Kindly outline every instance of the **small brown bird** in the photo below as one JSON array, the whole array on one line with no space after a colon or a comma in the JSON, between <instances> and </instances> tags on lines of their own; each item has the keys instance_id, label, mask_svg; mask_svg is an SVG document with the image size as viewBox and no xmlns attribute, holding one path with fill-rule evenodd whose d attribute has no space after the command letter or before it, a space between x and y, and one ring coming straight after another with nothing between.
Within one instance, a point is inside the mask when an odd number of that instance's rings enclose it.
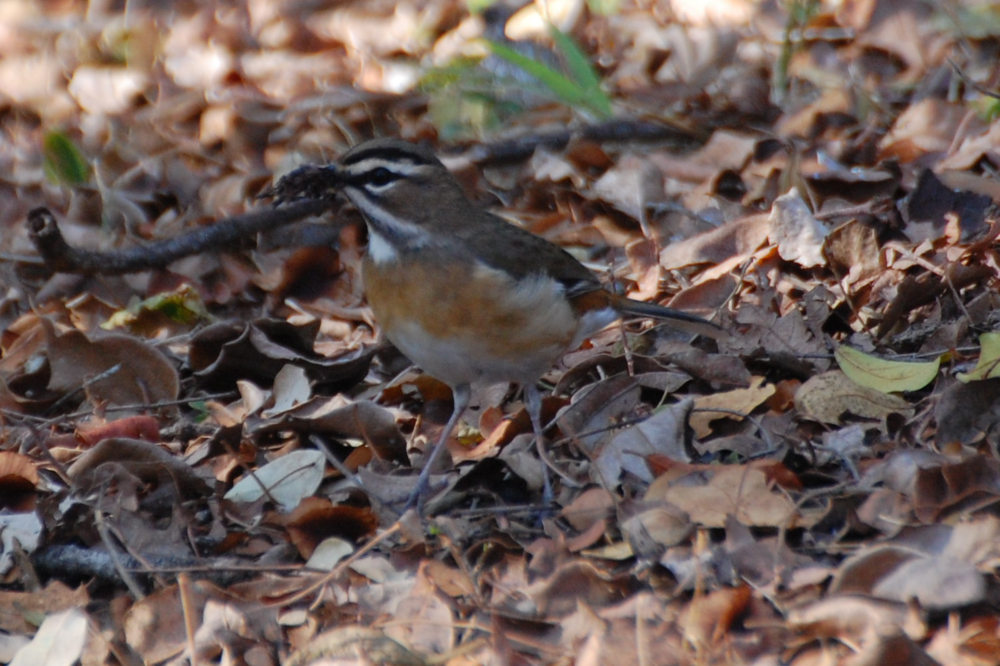
<instances>
[{"instance_id":1,"label":"small brown bird","mask_svg":"<svg viewBox=\"0 0 1000 666\"><path fill-rule=\"evenodd\" d=\"M542 457L541 399L536 383L561 355L623 315L673 320L686 330L718 337L722 329L702 318L657 305L631 300L608 291L594 274L563 249L474 205L448 170L428 149L400 140L378 139L359 144L344 154L332 170L335 184L365 217L370 239L362 273L367 299L386 337L421 369L451 386L454 410L439 440L427 458L407 506L422 505L433 465L470 400L471 386L511 382L522 385L525 403ZM546 499L551 496L546 473Z\"/></svg>"}]
</instances>

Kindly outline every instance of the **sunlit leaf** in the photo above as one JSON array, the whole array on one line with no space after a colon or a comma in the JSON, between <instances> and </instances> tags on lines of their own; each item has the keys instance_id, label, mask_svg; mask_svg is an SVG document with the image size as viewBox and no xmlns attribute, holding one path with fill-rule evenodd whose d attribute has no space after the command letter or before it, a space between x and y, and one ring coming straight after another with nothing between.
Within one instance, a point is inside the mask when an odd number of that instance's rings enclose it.
<instances>
[{"instance_id":1,"label":"sunlit leaf","mask_svg":"<svg viewBox=\"0 0 1000 666\"><path fill-rule=\"evenodd\" d=\"M165 319L175 323L190 325L209 318L209 314L198 292L189 285L185 285L175 291L161 293L133 304L112 314L100 327L106 330L112 330L116 328L140 328L144 320L153 323L159 319Z\"/></svg>"},{"instance_id":2,"label":"sunlit leaf","mask_svg":"<svg viewBox=\"0 0 1000 666\"><path fill-rule=\"evenodd\" d=\"M908 362L883 359L846 346L839 346L835 352L835 357L840 368L851 380L860 385L887 393L903 391L916 391L925 387L933 381L937 375L940 364L940 357L924 362Z\"/></svg>"},{"instance_id":3,"label":"sunlit leaf","mask_svg":"<svg viewBox=\"0 0 1000 666\"><path fill-rule=\"evenodd\" d=\"M996 332L983 333L979 338L981 349L979 361L974 369L967 373L957 373L958 381L965 382L977 381L1000 377L1000 333Z\"/></svg>"}]
</instances>

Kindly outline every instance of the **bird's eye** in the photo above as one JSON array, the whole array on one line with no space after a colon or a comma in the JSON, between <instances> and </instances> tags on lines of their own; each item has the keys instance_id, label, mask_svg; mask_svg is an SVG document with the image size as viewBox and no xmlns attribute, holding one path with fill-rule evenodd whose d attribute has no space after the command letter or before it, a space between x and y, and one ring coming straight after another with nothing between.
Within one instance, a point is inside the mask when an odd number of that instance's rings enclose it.
<instances>
[{"instance_id":1,"label":"bird's eye","mask_svg":"<svg viewBox=\"0 0 1000 666\"><path fill-rule=\"evenodd\" d=\"M384 167L377 167L367 174L369 183L375 186L384 186L397 179L397 174Z\"/></svg>"}]
</instances>

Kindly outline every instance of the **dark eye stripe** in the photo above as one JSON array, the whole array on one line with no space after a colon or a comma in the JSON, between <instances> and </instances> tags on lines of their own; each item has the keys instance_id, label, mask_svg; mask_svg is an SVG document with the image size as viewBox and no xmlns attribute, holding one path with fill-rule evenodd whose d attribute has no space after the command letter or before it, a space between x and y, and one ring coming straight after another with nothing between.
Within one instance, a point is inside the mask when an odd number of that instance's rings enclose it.
<instances>
[{"instance_id":1,"label":"dark eye stripe","mask_svg":"<svg viewBox=\"0 0 1000 666\"><path fill-rule=\"evenodd\" d=\"M405 175L391 170L383 166L380 166L361 172L352 173L348 172L342 172L342 177L345 182L360 188L366 188L370 186L377 188L382 187L405 177Z\"/></svg>"},{"instance_id":2,"label":"dark eye stripe","mask_svg":"<svg viewBox=\"0 0 1000 666\"><path fill-rule=\"evenodd\" d=\"M364 174L361 174L360 178L365 181L375 186L383 186L395 181L403 177L401 174L392 171L384 167L377 167Z\"/></svg>"}]
</instances>

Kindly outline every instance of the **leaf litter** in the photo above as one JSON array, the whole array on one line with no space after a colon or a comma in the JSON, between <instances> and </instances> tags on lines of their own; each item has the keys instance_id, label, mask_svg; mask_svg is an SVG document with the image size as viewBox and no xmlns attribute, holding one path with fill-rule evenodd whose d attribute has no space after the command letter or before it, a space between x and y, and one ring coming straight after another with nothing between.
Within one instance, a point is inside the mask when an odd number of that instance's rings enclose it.
<instances>
[{"instance_id":1,"label":"leaf litter","mask_svg":"<svg viewBox=\"0 0 1000 666\"><path fill-rule=\"evenodd\" d=\"M890 0L835 4L671 3L671 8L581 1L477 13L455 0L296 6L253 1L114 8L55 2L13 3L0 18L2 138L0 356L0 556L4 663L653 663L993 663L1000 647L997 595L1000 391L996 387L998 140L995 51L1000 22L989 4L918 5ZM542 472L520 398L502 387L481 391L434 476L427 521L397 515L428 444L436 439L450 408L447 387L408 368L407 359L379 342L359 281L364 231L349 209L124 276L53 273L37 258L24 218L39 205L52 210L69 245L102 250L151 244L264 205L256 196L300 164L323 165L372 134L432 142L481 204L505 209L629 294L716 318L732 335L719 343L694 342L647 321L609 328L565 356L546 376L549 453L560 472L552 511L539 506Z\"/></svg>"}]
</instances>

